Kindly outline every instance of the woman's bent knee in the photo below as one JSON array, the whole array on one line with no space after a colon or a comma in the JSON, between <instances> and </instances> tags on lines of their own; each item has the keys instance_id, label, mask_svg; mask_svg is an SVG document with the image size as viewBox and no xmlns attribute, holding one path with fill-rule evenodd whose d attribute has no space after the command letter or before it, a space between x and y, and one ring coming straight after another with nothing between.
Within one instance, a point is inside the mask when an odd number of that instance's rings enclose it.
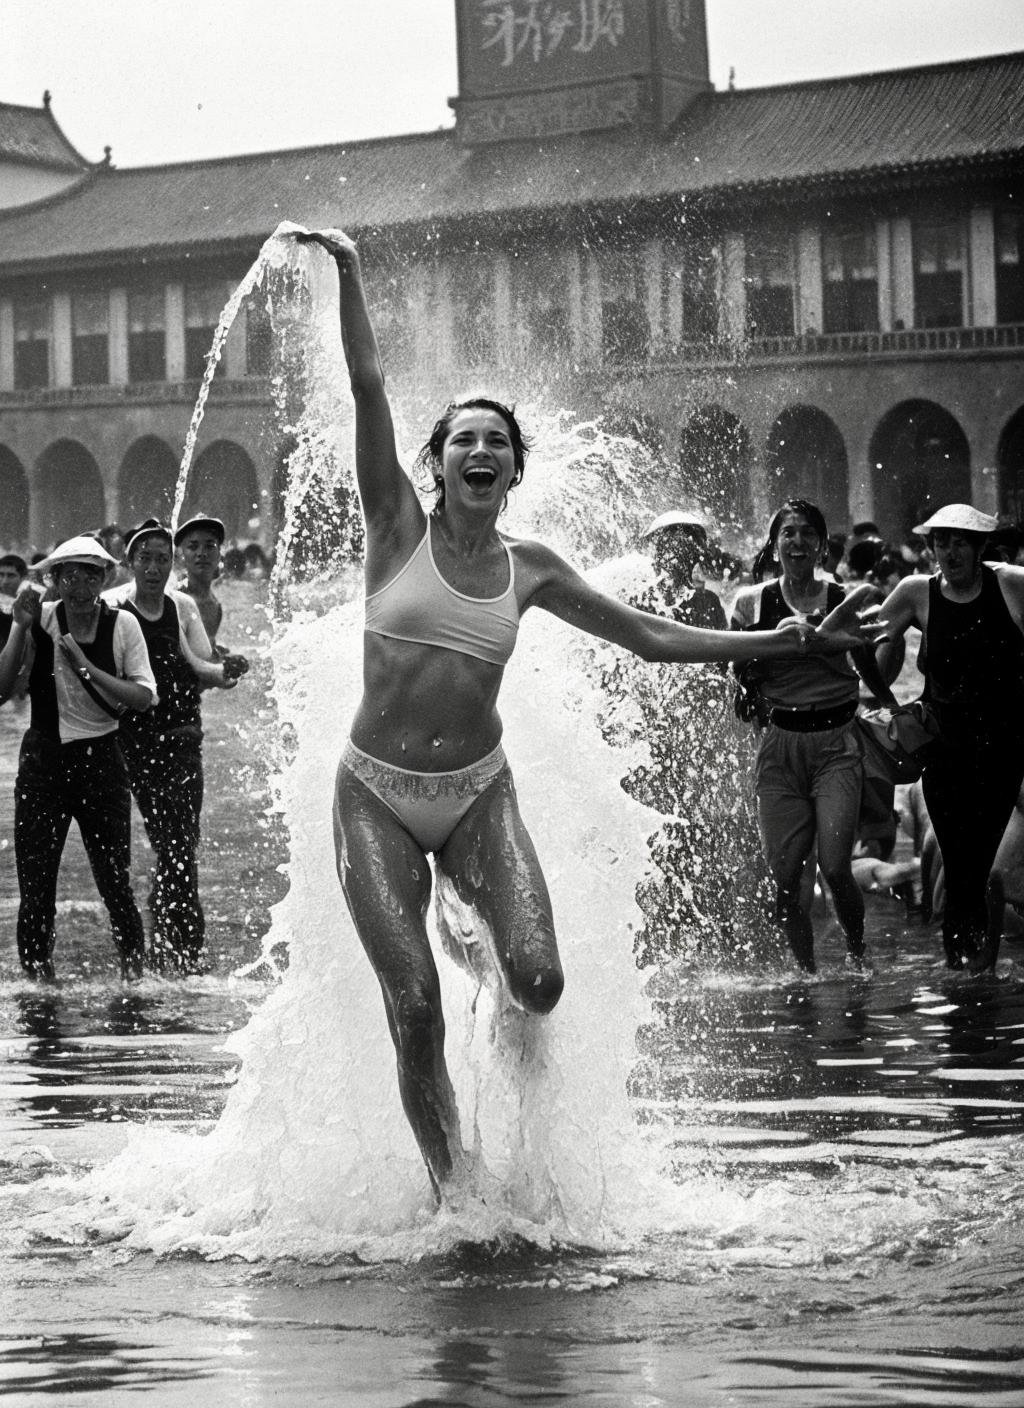
<instances>
[{"instance_id":1,"label":"woman's bent knee","mask_svg":"<svg viewBox=\"0 0 1024 1408\"><path fill-rule=\"evenodd\" d=\"M559 966L548 966L510 975L510 985L513 997L525 1009L538 1015L546 1015L557 1005L564 988L564 976Z\"/></svg>"}]
</instances>

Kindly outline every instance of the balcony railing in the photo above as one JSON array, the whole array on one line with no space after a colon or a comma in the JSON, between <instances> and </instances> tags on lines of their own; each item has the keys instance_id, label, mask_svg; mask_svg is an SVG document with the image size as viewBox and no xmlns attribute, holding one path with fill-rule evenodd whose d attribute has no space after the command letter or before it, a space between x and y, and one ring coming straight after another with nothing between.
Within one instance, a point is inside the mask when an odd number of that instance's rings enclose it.
<instances>
[{"instance_id":1,"label":"balcony railing","mask_svg":"<svg viewBox=\"0 0 1024 1408\"><path fill-rule=\"evenodd\" d=\"M691 364L720 363L735 364L764 361L819 359L837 359L904 356L946 356L952 354L997 351L1019 351L1024 349L1024 324L1006 324L995 326L958 328L904 329L884 332L808 333L775 337L753 337L741 342L722 340L685 343L658 357L659 361L673 360Z\"/></svg>"},{"instance_id":2,"label":"balcony railing","mask_svg":"<svg viewBox=\"0 0 1024 1408\"><path fill-rule=\"evenodd\" d=\"M192 406L197 398L200 385L198 379L174 382L162 381L112 385L106 384L69 387L44 387L0 392L0 407L43 408L106 406L142 403L178 403ZM262 377L228 380L217 376L210 385L209 403L268 403L270 395L270 380Z\"/></svg>"}]
</instances>

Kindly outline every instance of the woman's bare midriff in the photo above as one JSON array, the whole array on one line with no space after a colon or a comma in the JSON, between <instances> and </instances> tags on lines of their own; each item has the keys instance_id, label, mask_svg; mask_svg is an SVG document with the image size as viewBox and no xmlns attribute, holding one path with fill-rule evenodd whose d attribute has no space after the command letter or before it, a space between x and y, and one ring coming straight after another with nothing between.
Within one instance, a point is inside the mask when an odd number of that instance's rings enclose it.
<instances>
[{"instance_id":1,"label":"woman's bare midriff","mask_svg":"<svg viewBox=\"0 0 1024 1408\"><path fill-rule=\"evenodd\" d=\"M493 750L500 741L503 727L495 706L504 670L499 666L446 648L398 640L368 632L364 633L364 693L352 724L351 737L355 746L371 756L397 767L426 772L447 772L474 764Z\"/></svg>"}]
</instances>

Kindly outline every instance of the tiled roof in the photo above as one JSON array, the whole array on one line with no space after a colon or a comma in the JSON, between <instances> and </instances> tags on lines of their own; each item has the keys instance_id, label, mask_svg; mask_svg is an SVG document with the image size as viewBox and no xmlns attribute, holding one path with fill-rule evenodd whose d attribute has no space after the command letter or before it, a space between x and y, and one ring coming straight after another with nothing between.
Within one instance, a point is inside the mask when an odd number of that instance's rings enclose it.
<instances>
[{"instance_id":1,"label":"tiled roof","mask_svg":"<svg viewBox=\"0 0 1024 1408\"><path fill-rule=\"evenodd\" d=\"M751 188L862 180L870 176L1019 160L1024 154L1024 52L991 58L776 87L709 94L696 100L673 133L660 139L632 130L467 150L450 129L427 134L191 163L122 170L100 168L66 194L0 214L0 269L28 268L54 262L113 260L126 251L167 252L260 242L282 219L359 229L494 219L519 213L713 194L735 194Z\"/></svg>"},{"instance_id":2,"label":"tiled roof","mask_svg":"<svg viewBox=\"0 0 1024 1408\"><path fill-rule=\"evenodd\" d=\"M49 103L45 100L43 108L36 108L0 103L0 160L12 161L40 166L55 170L82 172L90 165L70 143L53 116Z\"/></svg>"}]
</instances>

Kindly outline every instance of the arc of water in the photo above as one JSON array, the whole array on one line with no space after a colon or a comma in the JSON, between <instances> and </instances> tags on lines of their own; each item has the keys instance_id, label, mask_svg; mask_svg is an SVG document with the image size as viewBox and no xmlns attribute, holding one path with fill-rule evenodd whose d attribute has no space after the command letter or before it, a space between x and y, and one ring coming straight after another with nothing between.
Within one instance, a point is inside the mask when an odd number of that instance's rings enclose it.
<instances>
[{"instance_id":1,"label":"arc of water","mask_svg":"<svg viewBox=\"0 0 1024 1408\"><path fill-rule=\"evenodd\" d=\"M271 265L280 262L290 236L306 232L305 227L286 220L280 224L264 243L255 261L234 291L221 313L207 357L205 370L183 447L171 516L171 532L176 531L184 501L188 478L199 430L204 417L211 384L228 335L243 301L258 285Z\"/></svg>"}]
</instances>

